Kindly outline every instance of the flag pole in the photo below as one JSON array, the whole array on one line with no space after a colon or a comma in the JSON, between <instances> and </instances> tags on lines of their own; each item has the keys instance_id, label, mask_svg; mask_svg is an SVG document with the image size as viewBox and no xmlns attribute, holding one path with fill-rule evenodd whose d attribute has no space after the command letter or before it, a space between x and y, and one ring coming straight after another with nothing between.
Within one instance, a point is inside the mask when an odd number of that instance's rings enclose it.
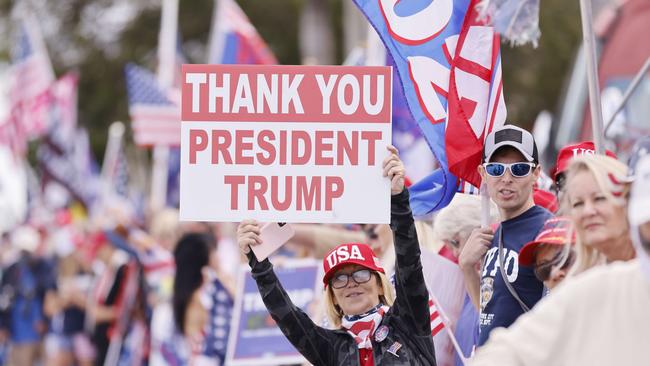
<instances>
[{"instance_id":1,"label":"flag pole","mask_svg":"<svg viewBox=\"0 0 650 366\"><path fill-rule=\"evenodd\" d=\"M169 90L173 83L175 63L176 47L176 41L178 26L178 0L162 0L161 22L161 26L159 34L158 53L158 62L157 79L160 87L164 90ZM169 155L169 146L155 145L153 151L152 182L150 196L150 206L153 212L165 206L166 200L168 167Z\"/></svg>"},{"instance_id":2,"label":"flag pole","mask_svg":"<svg viewBox=\"0 0 650 366\"><path fill-rule=\"evenodd\" d=\"M111 182L111 178L116 166L120 149L122 144L122 139L125 131L125 127L123 123L117 120L110 125L108 135L100 178L102 186L102 193L101 200L103 204L110 196L112 187Z\"/></svg>"},{"instance_id":3,"label":"flag pole","mask_svg":"<svg viewBox=\"0 0 650 366\"><path fill-rule=\"evenodd\" d=\"M626 90L624 94L620 103L605 125L604 135L607 136L609 128L613 125L613 123L617 116L625 106L629 100L632 95L640 84L643 78L646 73L650 68L650 55L646 60L644 64L630 84Z\"/></svg>"},{"instance_id":4,"label":"flag pole","mask_svg":"<svg viewBox=\"0 0 650 366\"><path fill-rule=\"evenodd\" d=\"M219 20L221 10L221 6L222 0L214 0L213 5L213 12L208 45L207 59L206 62L212 64L220 63L223 56L223 49L225 46L225 40L222 34L220 34L220 27L223 26Z\"/></svg>"},{"instance_id":5,"label":"flag pole","mask_svg":"<svg viewBox=\"0 0 650 366\"><path fill-rule=\"evenodd\" d=\"M467 360L467 358L464 354L456 338L452 329L451 322L446 313L441 306L438 300L435 295L431 292L429 292L431 299L434 303L438 312L441 317L448 335L460 359L462 364L465 365Z\"/></svg>"},{"instance_id":6,"label":"flag pole","mask_svg":"<svg viewBox=\"0 0 650 366\"><path fill-rule=\"evenodd\" d=\"M591 0L580 0L580 5L583 35L583 43L586 51L587 71L592 128L593 139L596 152L600 154L604 154L605 150L603 143L604 142L603 123L602 109L598 76L598 68L596 50L595 34L593 28L593 15L592 11Z\"/></svg>"}]
</instances>

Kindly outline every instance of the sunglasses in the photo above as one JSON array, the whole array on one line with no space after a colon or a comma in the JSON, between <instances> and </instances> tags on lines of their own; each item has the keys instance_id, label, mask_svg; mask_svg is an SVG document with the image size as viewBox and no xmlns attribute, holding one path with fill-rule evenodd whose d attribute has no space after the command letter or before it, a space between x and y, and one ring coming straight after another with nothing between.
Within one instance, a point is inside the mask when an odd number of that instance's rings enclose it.
<instances>
[{"instance_id":1,"label":"sunglasses","mask_svg":"<svg viewBox=\"0 0 650 366\"><path fill-rule=\"evenodd\" d=\"M496 177L500 177L504 175L506 170L509 170L512 176L515 177L520 178L528 176L536 165L536 164L528 162L518 162L516 163L507 164L505 163L487 163L483 164L484 169L489 176Z\"/></svg>"},{"instance_id":2,"label":"sunglasses","mask_svg":"<svg viewBox=\"0 0 650 366\"><path fill-rule=\"evenodd\" d=\"M368 269L361 269L356 271L349 274L339 274L334 276L330 281L330 285L335 289L340 289L346 287L348 284L351 277L356 284L362 284L370 281L372 276L372 272Z\"/></svg>"},{"instance_id":3,"label":"sunglasses","mask_svg":"<svg viewBox=\"0 0 650 366\"><path fill-rule=\"evenodd\" d=\"M573 263L575 258L575 255L573 251L569 251L567 259L562 264L563 256L564 251L560 250L551 260L541 263L535 266L534 271L536 278L542 282L548 280L551 274L553 268L557 267L560 265L559 269L564 270L568 269Z\"/></svg>"}]
</instances>

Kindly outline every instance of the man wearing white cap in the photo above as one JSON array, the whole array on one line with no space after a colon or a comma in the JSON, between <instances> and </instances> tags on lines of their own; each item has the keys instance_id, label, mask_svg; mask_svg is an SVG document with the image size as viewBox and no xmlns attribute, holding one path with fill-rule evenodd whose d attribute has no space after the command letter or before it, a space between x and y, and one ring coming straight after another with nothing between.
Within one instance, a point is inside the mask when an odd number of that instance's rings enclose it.
<instances>
[{"instance_id":1,"label":"man wearing white cap","mask_svg":"<svg viewBox=\"0 0 650 366\"><path fill-rule=\"evenodd\" d=\"M519 252L526 243L533 241L545 223L552 215L549 211L534 204L534 186L541 172L538 156L538 151L533 137L529 132L513 125L506 125L492 131L486 138L483 156L483 164L477 167L486 186L488 194L498 207L501 221L497 229L483 228L474 230L468 239L460 255L459 264L463 272L466 287L473 303L480 310L478 346L483 345L492 331L497 328L510 326L519 316L534 306L543 296L543 283L536 278L533 269L519 265ZM477 274L476 267L477 263L481 263L481 272Z\"/></svg>"},{"instance_id":2,"label":"man wearing white cap","mask_svg":"<svg viewBox=\"0 0 650 366\"><path fill-rule=\"evenodd\" d=\"M521 317L509 328L495 330L486 345L478 351L469 365L647 365L650 359L647 348L650 343L650 317L647 312L650 307L650 190L650 155L638 157L643 150L650 151L650 139L637 149L634 179L628 210L629 221L637 256L636 260L615 263L596 267L568 281L541 302L530 312Z\"/></svg>"}]
</instances>

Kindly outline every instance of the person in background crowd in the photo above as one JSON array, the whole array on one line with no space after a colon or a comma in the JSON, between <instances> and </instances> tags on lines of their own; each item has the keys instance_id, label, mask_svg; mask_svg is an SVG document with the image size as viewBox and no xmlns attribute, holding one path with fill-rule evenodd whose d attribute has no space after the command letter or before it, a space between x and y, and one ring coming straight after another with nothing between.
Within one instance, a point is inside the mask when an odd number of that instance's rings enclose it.
<instances>
[{"instance_id":1,"label":"person in background crowd","mask_svg":"<svg viewBox=\"0 0 650 366\"><path fill-rule=\"evenodd\" d=\"M480 349L468 365L473 366L493 365L516 366L575 365L644 365L648 363L647 347L650 342L650 317L647 312L650 307L650 191L650 157L646 156L639 159L636 167L628 211L633 245L638 259L593 268L566 282L534 308L531 312L521 317L510 328L495 330L486 345Z\"/></svg>"},{"instance_id":2,"label":"person in background crowd","mask_svg":"<svg viewBox=\"0 0 650 366\"><path fill-rule=\"evenodd\" d=\"M91 365L94 359L94 350L88 336L84 333L85 315L85 310L87 299L87 293L90 289L90 277L84 273L76 253L70 253L58 261L57 291L50 296L46 297L45 312L52 319L51 332L48 336L48 340L46 350L48 354L47 365L58 366L78 364L82 366Z\"/></svg>"},{"instance_id":3,"label":"person in background crowd","mask_svg":"<svg viewBox=\"0 0 650 366\"><path fill-rule=\"evenodd\" d=\"M549 211L534 204L533 189L541 170L539 165L537 148L533 137L529 132L514 126L506 125L491 132L487 137L484 148L484 163L477 168L491 198L497 205L502 222L494 233L490 228L477 229L472 232L460 256L459 263L463 272L467 289L474 304L480 311L480 323L479 346L486 342L492 329L499 327L508 327L522 314L530 309L541 299L543 292L543 285L534 275L532 268L520 267L518 261L518 254L522 246L536 237L546 220L552 216ZM476 264L483 259L482 272L476 273Z\"/></svg>"},{"instance_id":4,"label":"person in background crowd","mask_svg":"<svg viewBox=\"0 0 650 366\"><path fill-rule=\"evenodd\" d=\"M129 324L124 322L123 317L128 317L130 313L126 304L136 300L137 288L133 289L137 269L128 253L111 245L103 232L99 232L92 239L97 247L96 252L96 260L93 266L96 277L93 287L93 298L87 309L87 326L93 330L92 341L96 349L95 365L102 366L109 356L114 360L119 357L120 349L114 350L114 354L108 354L110 345L124 335L123 331L125 326Z\"/></svg>"},{"instance_id":5,"label":"person in background crowd","mask_svg":"<svg viewBox=\"0 0 650 366\"><path fill-rule=\"evenodd\" d=\"M566 172L572 159L575 157L586 155L595 155L595 150L594 143L590 141L585 141L579 143L568 145L562 148L558 153L555 169L553 173L553 179L555 186L555 191L559 201L561 201L562 194L566 185ZM609 150L606 150L606 155L611 157L617 159L616 154Z\"/></svg>"},{"instance_id":6,"label":"person in background crowd","mask_svg":"<svg viewBox=\"0 0 650 366\"><path fill-rule=\"evenodd\" d=\"M473 230L481 227L481 200L479 196L460 194L456 194L449 205L436 214L433 225L434 237L448 247L455 257L458 258ZM465 358L469 357L478 341L479 315L468 294L465 292L462 308L455 329L455 335ZM498 212L496 207L491 201L490 222L498 222ZM462 366L463 362L458 354L454 351L454 365ZM478 274L480 269L477 264L475 269Z\"/></svg>"},{"instance_id":7,"label":"person in background crowd","mask_svg":"<svg viewBox=\"0 0 650 366\"><path fill-rule=\"evenodd\" d=\"M629 191L629 185L626 181L627 171L626 165L609 156L599 155L586 155L572 160L567 172L564 202L566 207L564 211L572 220L576 233L576 262L569 272L569 276L577 274L597 265L619 260L631 260L635 255L630 238L628 221L625 212Z\"/></svg>"},{"instance_id":8,"label":"person in background crowd","mask_svg":"<svg viewBox=\"0 0 650 366\"><path fill-rule=\"evenodd\" d=\"M464 194L456 194L448 206L439 211L434 218L433 223L433 235L435 239L442 242L451 251L455 258L459 257L463 247L467 240L475 229L479 228L481 223L481 201L479 196ZM497 207L490 201L490 222L498 222L498 214Z\"/></svg>"},{"instance_id":9,"label":"person in background crowd","mask_svg":"<svg viewBox=\"0 0 650 366\"><path fill-rule=\"evenodd\" d=\"M396 271L396 302L392 301L393 293L383 268L379 266L376 258L369 245L357 243L342 244L325 257L323 262L324 270L325 297L331 324L338 329L331 330L319 327L303 312L293 304L279 282L268 259L258 262L249 246L261 244L259 223L252 220L245 220L239 225L238 240L242 253L246 254L263 300L271 315L290 342L314 365L435 365L429 314L428 297L423 275L418 240L408 201L408 191L404 189L404 168L395 148L389 146L390 156L383 161L383 174L391 180L391 227L394 231L397 262Z\"/></svg>"},{"instance_id":10,"label":"person in background crowd","mask_svg":"<svg viewBox=\"0 0 650 366\"><path fill-rule=\"evenodd\" d=\"M535 275L539 280L543 282L546 289L551 290L564 280L568 271L575 259L575 254L572 247L575 241L575 234L571 226L571 221L563 217L557 217L548 220L541 231L535 239L522 247L519 256L519 264L523 266L533 267Z\"/></svg>"},{"instance_id":11,"label":"person in background crowd","mask_svg":"<svg viewBox=\"0 0 650 366\"><path fill-rule=\"evenodd\" d=\"M535 205L542 207L546 209L550 212L555 214L559 208L559 203L555 195L549 191L537 188L534 188L533 198Z\"/></svg>"},{"instance_id":12,"label":"person in background crowd","mask_svg":"<svg viewBox=\"0 0 650 366\"><path fill-rule=\"evenodd\" d=\"M179 223L178 210L170 208L165 208L155 214L152 219L149 228L149 233L158 245L170 252L173 252L175 246L180 236L180 227Z\"/></svg>"},{"instance_id":13,"label":"person in background crowd","mask_svg":"<svg viewBox=\"0 0 650 366\"><path fill-rule=\"evenodd\" d=\"M160 304L154 311L152 322L152 348L151 365L184 365L203 364L220 365L224 363L230 317L232 313L233 301L231 295L217 279L211 268L215 261L216 245L213 236L204 232L199 233L187 233L181 238L175 248L174 255L176 266L172 304Z\"/></svg>"},{"instance_id":14,"label":"person in background crowd","mask_svg":"<svg viewBox=\"0 0 650 366\"><path fill-rule=\"evenodd\" d=\"M16 263L12 264L3 274L1 288L2 305L0 315L0 338L10 340L11 348L8 365L12 366L35 365L42 357L42 341L47 329L47 320L44 313L44 300L55 289L54 274L50 265L36 254L42 241L40 235L34 228L27 226L21 226L13 231L11 238L11 244L20 252Z\"/></svg>"}]
</instances>

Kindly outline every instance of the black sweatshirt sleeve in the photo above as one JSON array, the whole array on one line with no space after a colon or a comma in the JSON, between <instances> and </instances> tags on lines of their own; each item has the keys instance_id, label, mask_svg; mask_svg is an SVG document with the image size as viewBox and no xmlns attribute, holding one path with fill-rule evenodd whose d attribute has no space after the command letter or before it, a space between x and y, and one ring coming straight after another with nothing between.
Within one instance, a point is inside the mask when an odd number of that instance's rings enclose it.
<instances>
[{"instance_id":1,"label":"black sweatshirt sleeve","mask_svg":"<svg viewBox=\"0 0 650 366\"><path fill-rule=\"evenodd\" d=\"M410 207L408 190L404 189L400 194L391 197L391 228L393 232L396 255L395 283L396 293L396 300L393 311L397 315L406 320L419 336L431 335L429 297L424 278L420 256L420 249L413 217Z\"/></svg>"},{"instance_id":2,"label":"black sweatshirt sleeve","mask_svg":"<svg viewBox=\"0 0 650 366\"><path fill-rule=\"evenodd\" d=\"M251 250L247 256L252 270L252 276L256 282L261 296L269 312L285 336L308 361L315 365L329 365L333 355L331 341L333 336L332 332L316 325L299 307L295 306L282 286L273 270L273 266L268 259L258 262Z\"/></svg>"}]
</instances>

